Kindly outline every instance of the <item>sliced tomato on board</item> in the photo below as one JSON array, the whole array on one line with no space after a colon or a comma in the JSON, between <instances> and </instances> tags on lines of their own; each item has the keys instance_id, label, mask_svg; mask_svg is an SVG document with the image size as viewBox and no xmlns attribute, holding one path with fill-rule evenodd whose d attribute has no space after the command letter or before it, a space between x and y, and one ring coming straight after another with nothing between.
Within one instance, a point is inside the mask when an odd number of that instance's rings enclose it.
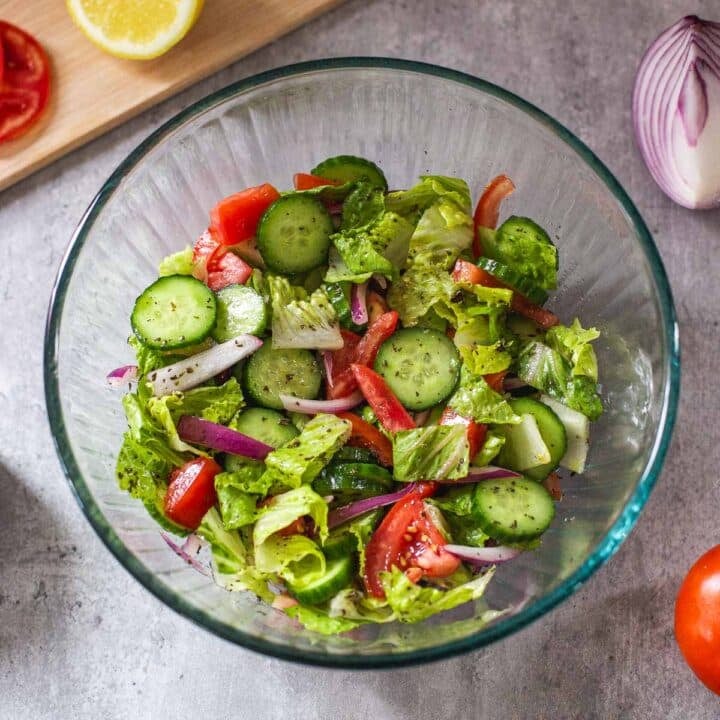
<instances>
[{"instance_id":1,"label":"sliced tomato on board","mask_svg":"<svg viewBox=\"0 0 720 720\"><path fill-rule=\"evenodd\" d=\"M504 175L498 175L486 187L478 202L474 215L474 230L473 252L475 259L483 254L478 233L479 227L485 227L493 229L497 226L500 206L503 200L515 190L515 186L510 178Z\"/></svg>"},{"instance_id":2,"label":"sliced tomato on board","mask_svg":"<svg viewBox=\"0 0 720 720\"><path fill-rule=\"evenodd\" d=\"M375 454L381 464L387 466L392 466L393 462L392 445L391 441L373 425L367 422L354 413L347 412L345 413L338 413L337 417L349 421L353 427L348 442L349 446L362 447L369 450Z\"/></svg>"},{"instance_id":3,"label":"sliced tomato on board","mask_svg":"<svg viewBox=\"0 0 720 720\"><path fill-rule=\"evenodd\" d=\"M307 173L296 173L293 179L295 189L299 191L312 189L317 187L321 187L331 185L340 185L338 181L333 180Z\"/></svg>"},{"instance_id":4,"label":"sliced tomato on board","mask_svg":"<svg viewBox=\"0 0 720 720\"><path fill-rule=\"evenodd\" d=\"M215 476L223 470L213 459L201 457L188 462L180 468L176 469L171 475L164 503L165 515L171 520L181 526L194 530L199 526L205 514L218 501L214 485Z\"/></svg>"},{"instance_id":5,"label":"sliced tomato on board","mask_svg":"<svg viewBox=\"0 0 720 720\"><path fill-rule=\"evenodd\" d=\"M444 549L446 540L431 518L424 505L424 498L431 496L436 490L436 483L417 483L414 489L392 507L373 534L366 548L366 559L364 581L367 592L377 598L385 598L381 580L381 573L389 571L392 567L397 567L404 572L411 581L416 582L425 576L436 578L447 577L457 570L461 561Z\"/></svg>"},{"instance_id":6,"label":"sliced tomato on board","mask_svg":"<svg viewBox=\"0 0 720 720\"><path fill-rule=\"evenodd\" d=\"M353 364L351 368L357 383L364 397L385 429L390 432L397 432L415 428L415 423L410 415L390 389L383 378L365 365Z\"/></svg>"},{"instance_id":7,"label":"sliced tomato on board","mask_svg":"<svg viewBox=\"0 0 720 720\"><path fill-rule=\"evenodd\" d=\"M50 73L47 55L37 40L28 33L9 23L0 20L0 142L8 141L19 137L30 129L40 116L47 104L50 94Z\"/></svg>"},{"instance_id":8,"label":"sliced tomato on board","mask_svg":"<svg viewBox=\"0 0 720 720\"><path fill-rule=\"evenodd\" d=\"M280 193L269 182L259 186L248 188L225 198L215 205L210 214L210 231L215 240L223 246L235 245L254 236L261 217L271 204L280 198Z\"/></svg>"}]
</instances>

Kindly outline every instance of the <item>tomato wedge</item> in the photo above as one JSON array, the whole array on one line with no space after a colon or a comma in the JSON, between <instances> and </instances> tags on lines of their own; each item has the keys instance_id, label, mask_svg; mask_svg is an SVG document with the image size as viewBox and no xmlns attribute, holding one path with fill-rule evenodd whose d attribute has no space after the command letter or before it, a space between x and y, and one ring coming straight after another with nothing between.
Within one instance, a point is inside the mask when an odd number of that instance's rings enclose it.
<instances>
[{"instance_id":1,"label":"tomato wedge","mask_svg":"<svg viewBox=\"0 0 720 720\"><path fill-rule=\"evenodd\" d=\"M295 189L299 191L306 190L329 185L337 185L341 184L337 181L306 173L295 173L293 180Z\"/></svg>"},{"instance_id":2,"label":"tomato wedge","mask_svg":"<svg viewBox=\"0 0 720 720\"><path fill-rule=\"evenodd\" d=\"M252 273L252 267L232 252L228 252L215 260L209 267L207 284L210 289L216 292L229 285L234 284L244 284L248 279Z\"/></svg>"},{"instance_id":3,"label":"tomato wedge","mask_svg":"<svg viewBox=\"0 0 720 720\"><path fill-rule=\"evenodd\" d=\"M33 126L47 105L50 94L50 75L47 55L37 40L28 33L7 22L0 21L0 142L8 141L21 136Z\"/></svg>"},{"instance_id":4,"label":"tomato wedge","mask_svg":"<svg viewBox=\"0 0 720 720\"><path fill-rule=\"evenodd\" d=\"M453 425L460 424L466 426L466 430L469 447L469 455L471 461L475 457L482 447L485 441L487 433L487 425L473 421L458 414L452 408L446 408L442 414L439 423L441 425Z\"/></svg>"},{"instance_id":5,"label":"tomato wedge","mask_svg":"<svg viewBox=\"0 0 720 720\"><path fill-rule=\"evenodd\" d=\"M390 311L381 315L371 322L365 334L360 338L352 352L347 352L345 347L333 353L333 377L332 382L328 384L328 395L330 399L335 399L345 397L353 392L357 386L357 381L350 367L351 364L371 366L374 362L380 346L395 332L399 319L398 312ZM345 332L342 337L346 337Z\"/></svg>"},{"instance_id":6,"label":"tomato wedge","mask_svg":"<svg viewBox=\"0 0 720 720\"><path fill-rule=\"evenodd\" d=\"M337 417L349 421L352 425L351 435L347 441L349 445L353 446L366 448L375 454L382 465L389 466L393 464L392 444L389 439L374 426L353 413L345 412L347 413L338 413Z\"/></svg>"},{"instance_id":7,"label":"tomato wedge","mask_svg":"<svg viewBox=\"0 0 720 720\"><path fill-rule=\"evenodd\" d=\"M511 305L513 311L530 319L545 330L559 323L559 318L552 312L533 303L524 296L483 269L465 260L457 260L452 273L452 278L457 282L468 282L489 287L507 288L513 290Z\"/></svg>"},{"instance_id":8,"label":"tomato wedge","mask_svg":"<svg viewBox=\"0 0 720 720\"><path fill-rule=\"evenodd\" d=\"M367 592L377 598L385 598L381 580L381 573L389 571L392 567L399 567L414 583L424 576L437 578L450 576L460 565L459 559L444 550L445 540L425 509L423 499L432 495L437 487L435 483L418 483L412 491L392 507L373 534L367 546L364 582Z\"/></svg>"},{"instance_id":9,"label":"tomato wedge","mask_svg":"<svg viewBox=\"0 0 720 720\"><path fill-rule=\"evenodd\" d=\"M223 199L213 208L210 214L210 232L219 244L226 246L236 244L255 236L260 218L271 204L280 198L280 193L269 182L259 186L246 189Z\"/></svg>"},{"instance_id":10,"label":"tomato wedge","mask_svg":"<svg viewBox=\"0 0 720 720\"><path fill-rule=\"evenodd\" d=\"M500 206L503 200L516 189L511 179L504 175L498 175L486 187L477 204L473 219L475 230L473 244L473 251L475 259L482 254L482 249L478 235L478 228L482 227L493 228L497 226Z\"/></svg>"},{"instance_id":11,"label":"tomato wedge","mask_svg":"<svg viewBox=\"0 0 720 720\"><path fill-rule=\"evenodd\" d=\"M165 498L165 515L175 523L192 530L197 529L208 510L216 503L217 499L214 483L215 476L223 470L213 459L201 457L190 461L172 473Z\"/></svg>"},{"instance_id":12,"label":"tomato wedge","mask_svg":"<svg viewBox=\"0 0 720 720\"><path fill-rule=\"evenodd\" d=\"M397 432L415 428L415 424L412 418L389 388L383 378L365 365L353 364L351 368L357 383L362 393L383 427L390 432Z\"/></svg>"},{"instance_id":13,"label":"tomato wedge","mask_svg":"<svg viewBox=\"0 0 720 720\"><path fill-rule=\"evenodd\" d=\"M503 370L498 372L484 375L484 378L487 383L495 392L502 393L503 391L503 385L505 377L507 374L507 370Z\"/></svg>"}]
</instances>

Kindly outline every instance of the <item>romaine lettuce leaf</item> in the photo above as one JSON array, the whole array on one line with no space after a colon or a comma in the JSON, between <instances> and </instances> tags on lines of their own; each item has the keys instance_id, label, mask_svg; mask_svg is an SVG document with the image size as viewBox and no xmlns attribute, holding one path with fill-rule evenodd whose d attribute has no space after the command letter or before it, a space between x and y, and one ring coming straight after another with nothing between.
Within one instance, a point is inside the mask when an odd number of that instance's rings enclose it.
<instances>
[{"instance_id":1,"label":"romaine lettuce leaf","mask_svg":"<svg viewBox=\"0 0 720 720\"><path fill-rule=\"evenodd\" d=\"M418 264L411 267L396 281L392 284L388 292L387 298L389 306L398 312L404 327L414 326L432 310L443 319L455 318L455 314L449 311L452 296L455 288L451 276L446 272L438 272L434 267Z\"/></svg>"},{"instance_id":2,"label":"romaine lettuce leaf","mask_svg":"<svg viewBox=\"0 0 720 720\"><path fill-rule=\"evenodd\" d=\"M596 383L598 379L598 372L596 355L590 343L599 338L600 332L595 328L583 329L577 317L570 326L559 325L552 327L547 331L545 340L547 345L561 354L572 366L572 375L587 376Z\"/></svg>"},{"instance_id":3,"label":"romaine lettuce leaf","mask_svg":"<svg viewBox=\"0 0 720 720\"><path fill-rule=\"evenodd\" d=\"M283 196L288 195L303 195L317 198L323 202L327 202L331 203L342 202L347 197L357 184L357 181L350 181L340 185L324 185L304 190L292 190L281 193Z\"/></svg>"},{"instance_id":4,"label":"romaine lettuce leaf","mask_svg":"<svg viewBox=\"0 0 720 720\"><path fill-rule=\"evenodd\" d=\"M183 250L165 257L160 263L159 268L159 273L160 277L172 275L192 275L193 271L193 249L190 245Z\"/></svg>"},{"instance_id":5,"label":"romaine lettuce leaf","mask_svg":"<svg viewBox=\"0 0 720 720\"><path fill-rule=\"evenodd\" d=\"M269 292L272 312L272 348L294 349L340 349L343 343L336 314L324 290L318 289L309 296L304 288L291 285L285 277L266 274L265 281Z\"/></svg>"},{"instance_id":6,"label":"romaine lettuce leaf","mask_svg":"<svg viewBox=\"0 0 720 720\"><path fill-rule=\"evenodd\" d=\"M472 244L473 234L473 223L470 215L453 202L443 201L428 208L421 217L410 239L408 263L411 267L420 264L434 268L437 272L441 270L449 271L461 253L469 249Z\"/></svg>"},{"instance_id":7,"label":"romaine lettuce leaf","mask_svg":"<svg viewBox=\"0 0 720 720\"><path fill-rule=\"evenodd\" d=\"M254 523L258 515L257 502L267 491L257 492L258 482L264 471L264 463L248 459L241 467L235 466L234 472L225 472L217 474L214 482L221 514L224 525L227 529L236 529Z\"/></svg>"},{"instance_id":8,"label":"romaine lettuce leaf","mask_svg":"<svg viewBox=\"0 0 720 720\"><path fill-rule=\"evenodd\" d=\"M495 459L502 449L505 442L505 437L491 430L488 430L484 444L477 454L472 460L472 464L478 467L482 467L489 464Z\"/></svg>"},{"instance_id":9,"label":"romaine lettuce leaf","mask_svg":"<svg viewBox=\"0 0 720 720\"><path fill-rule=\"evenodd\" d=\"M361 284L368 281L372 275L372 272L353 273L345 263L337 249L333 246L330 247L328 258L328 269L324 278L325 282L330 283L350 282L352 283Z\"/></svg>"},{"instance_id":10,"label":"romaine lettuce leaf","mask_svg":"<svg viewBox=\"0 0 720 720\"><path fill-rule=\"evenodd\" d=\"M520 417L514 413L507 401L501 395L490 388L484 378L472 374L467 368L463 366L460 385L448 402L448 406L455 410L461 416L472 419L476 422L487 424L516 424L520 422Z\"/></svg>"},{"instance_id":11,"label":"romaine lettuce leaf","mask_svg":"<svg viewBox=\"0 0 720 720\"><path fill-rule=\"evenodd\" d=\"M367 513L345 523L333 529L329 539L339 535L349 534L354 537L356 545L356 549L359 555L359 574L363 575L365 564L365 552L366 546L376 527L382 513L379 509Z\"/></svg>"},{"instance_id":12,"label":"romaine lettuce leaf","mask_svg":"<svg viewBox=\"0 0 720 720\"><path fill-rule=\"evenodd\" d=\"M252 559L238 531L226 529L216 508L212 507L205 515L196 533L210 543L214 576L217 583L229 590L248 590L267 602L272 602L273 596L267 585L268 577L259 571L252 563Z\"/></svg>"},{"instance_id":13,"label":"romaine lettuce leaf","mask_svg":"<svg viewBox=\"0 0 720 720\"><path fill-rule=\"evenodd\" d=\"M327 538L328 528L327 523L328 507L326 501L308 485L302 486L274 496L261 510L258 518L253 529L253 539L256 551L268 538L300 518L306 516L311 516L322 542Z\"/></svg>"},{"instance_id":14,"label":"romaine lettuce leaf","mask_svg":"<svg viewBox=\"0 0 720 720\"><path fill-rule=\"evenodd\" d=\"M459 346L458 350L467 368L474 374L480 376L500 372L507 369L512 362L512 357L504 348L504 344L497 342L491 345L485 345Z\"/></svg>"},{"instance_id":15,"label":"romaine lettuce leaf","mask_svg":"<svg viewBox=\"0 0 720 720\"><path fill-rule=\"evenodd\" d=\"M261 544L255 546L255 560L257 569L262 573L275 574L291 584L301 585L310 583L322 576L326 570L326 561L324 555L316 543L305 535L281 536L273 535L269 537Z\"/></svg>"},{"instance_id":16,"label":"romaine lettuce leaf","mask_svg":"<svg viewBox=\"0 0 720 720\"><path fill-rule=\"evenodd\" d=\"M344 201L342 217L342 229L358 228L369 224L385 212L385 196L382 190L364 181L360 181L355 188Z\"/></svg>"},{"instance_id":17,"label":"romaine lettuce leaf","mask_svg":"<svg viewBox=\"0 0 720 720\"><path fill-rule=\"evenodd\" d=\"M402 481L454 479L464 477L468 474L469 460L469 448L466 431L464 425L455 425L443 426L438 425L397 432L392 438L394 474L396 480Z\"/></svg>"},{"instance_id":18,"label":"romaine lettuce leaf","mask_svg":"<svg viewBox=\"0 0 720 720\"><path fill-rule=\"evenodd\" d=\"M457 178L433 175L421 176L420 182L408 190L390 192L386 198L386 205L388 209L404 216L416 217L429 207L442 199L453 203L469 215L471 208L471 201L470 192L466 182Z\"/></svg>"},{"instance_id":19,"label":"romaine lettuce leaf","mask_svg":"<svg viewBox=\"0 0 720 720\"><path fill-rule=\"evenodd\" d=\"M300 622L306 628L311 631L326 635L335 635L352 630L359 626L362 623L343 617L331 617L324 611L315 607L296 605L285 610L286 614Z\"/></svg>"},{"instance_id":20,"label":"romaine lettuce leaf","mask_svg":"<svg viewBox=\"0 0 720 720\"><path fill-rule=\"evenodd\" d=\"M441 509L449 527L452 539L456 544L482 547L489 538L478 526L473 516L473 505L474 485L467 485L452 488L444 495L440 497L435 497L427 501L436 507Z\"/></svg>"},{"instance_id":21,"label":"romaine lettuce leaf","mask_svg":"<svg viewBox=\"0 0 720 720\"><path fill-rule=\"evenodd\" d=\"M147 347L140 342L134 335L128 338L128 344L132 347L135 353L140 377L152 371L169 365L179 360L182 356L171 354L167 354Z\"/></svg>"},{"instance_id":22,"label":"romaine lettuce leaf","mask_svg":"<svg viewBox=\"0 0 720 720\"><path fill-rule=\"evenodd\" d=\"M337 450L344 445L351 432L351 426L349 422L328 414L318 414L306 425L297 437L270 453L265 459L266 469L259 482L266 483L268 488L285 489L297 488L304 483L310 483L330 461Z\"/></svg>"}]
</instances>

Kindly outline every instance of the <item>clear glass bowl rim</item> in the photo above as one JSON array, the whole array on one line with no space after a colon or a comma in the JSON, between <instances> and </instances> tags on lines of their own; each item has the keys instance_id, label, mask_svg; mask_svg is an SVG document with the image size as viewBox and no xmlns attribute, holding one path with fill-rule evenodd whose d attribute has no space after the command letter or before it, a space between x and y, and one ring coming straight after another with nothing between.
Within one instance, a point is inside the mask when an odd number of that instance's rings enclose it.
<instances>
[{"instance_id":1,"label":"clear glass bowl rim","mask_svg":"<svg viewBox=\"0 0 720 720\"><path fill-rule=\"evenodd\" d=\"M450 657L477 649L508 636L539 618L567 598L615 553L635 524L660 473L670 442L678 405L680 381L680 357L679 334L671 290L660 255L649 231L636 207L615 177L593 152L570 131L543 111L520 97L494 84L462 72L427 63L380 57L348 57L316 60L289 65L263 72L236 82L197 101L171 118L139 144L116 169L98 192L83 216L72 238L59 268L49 305L45 334L44 361L44 381L47 411L54 442L61 464L81 509L104 544L132 576L170 608L217 635L241 646L270 656L305 664L337 668L375 669L406 666ZM299 75L346 69L388 70L423 74L462 84L505 101L544 126L574 150L604 183L628 216L650 265L654 282L660 297L668 381L664 388L660 425L648 460L635 490L615 522L583 564L556 589L514 615L467 637L420 650L369 656L332 654L299 649L252 636L189 604L184 598L167 587L127 549L93 499L72 451L62 413L56 368L59 345L59 334L64 302L73 269L94 222L124 177L162 140L185 122L215 105L259 86Z\"/></svg>"}]
</instances>

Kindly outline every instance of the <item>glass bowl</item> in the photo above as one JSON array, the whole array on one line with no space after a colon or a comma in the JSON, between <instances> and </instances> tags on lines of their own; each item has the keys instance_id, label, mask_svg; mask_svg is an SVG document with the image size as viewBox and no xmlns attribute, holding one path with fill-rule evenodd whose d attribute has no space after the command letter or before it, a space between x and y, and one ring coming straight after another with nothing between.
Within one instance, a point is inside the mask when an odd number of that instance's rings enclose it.
<instances>
[{"instance_id":1,"label":"glass bowl","mask_svg":"<svg viewBox=\"0 0 720 720\"><path fill-rule=\"evenodd\" d=\"M436 659L475 649L513 633L563 601L614 553L634 525L660 472L675 418L679 383L678 335L670 289L658 252L639 213L616 179L585 145L553 119L515 95L477 78L434 66L396 60L352 58L303 63L253 76L203 99L170 120L131 153L106 182L81 221L62 264L50 306L45 347L45 387L49 417L59 456L84 513L109 550L145 587L177 612L238 645L285 659L328 666L378 668ZM476 198L488 180L502 171L512 177L518 189L503 209L536 218L557 241L561 260L559 289L549 305L568 323L576 315L603 332L597 348L606 413L594 427L587 471L564 482L564 498L540 548L498 569L485 600L491 606L510 610L487 627L478 618L487 605L480 601L417 625L367 626L349 636L324 637L300 628L291 619L243 594L226 592L188 566L168 549L142 505L117 489L113 469L125 424L119 393L108 388L104 378L109 369L131 361L129 316L135 297L155 278L158 260L192 242L207 226L209 209L220 197L263 181L289 188L294 172L308 170L324 157L347 153L369 157L382 165L393 187L407 187L422 173L454 175L467 179Z\"/></svg>"}]
</instances>

